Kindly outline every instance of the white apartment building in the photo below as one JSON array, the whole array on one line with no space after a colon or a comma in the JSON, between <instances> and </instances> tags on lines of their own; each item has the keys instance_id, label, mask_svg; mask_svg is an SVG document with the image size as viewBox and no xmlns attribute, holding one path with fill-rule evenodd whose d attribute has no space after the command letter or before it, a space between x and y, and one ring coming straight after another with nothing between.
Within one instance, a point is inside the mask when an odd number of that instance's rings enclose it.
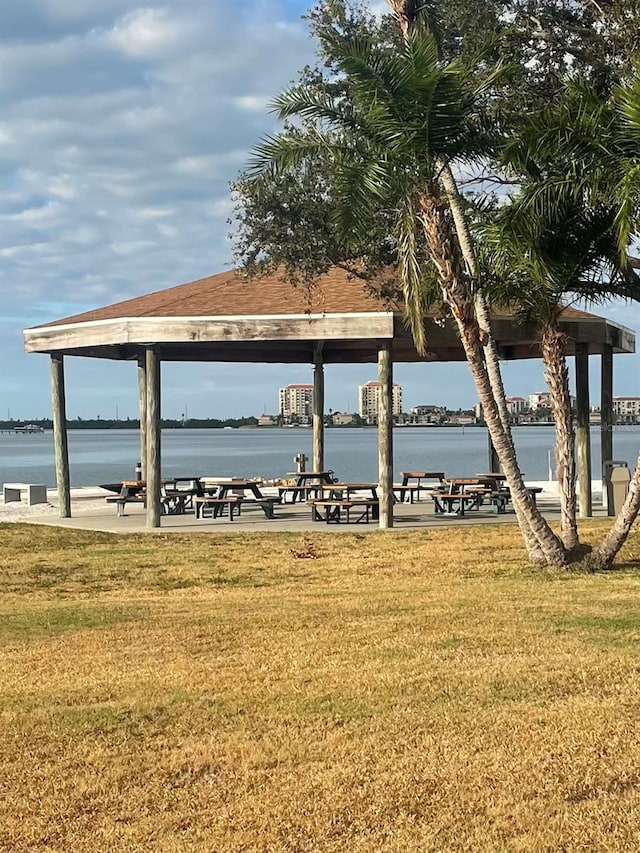
<instances>
[{"instance_id":1,"label":"white apartment building","mask_svg":"<svg viewBox=\"0 0 640 853\"><path fill-rule=\"evenodd\" d=\"M525 398L519 397L506 397L506 403L508 412L513 415L518 415L528 410L529 408L529 403Z\"/></svg>"},{"instance_id":2,"label":"white apartment building","mask_svg":"<svg viewBox=\"0 0 640 853\"><path fill-rule=\"evenodd\" d=\"M547 408L551 406L551 399L550 394L547 390L543 392L535 392L529 396L529 407L533 412L540 407Z\"/></svg>"},{"instance_id":3,"label":"white apartment building","mask_svg":"<svg viewBox=\"0 0 640 853\"><path fill-rule=\"evenodd\" d=\"M358 387L359 413L360 417L367 423L376 423L378 419L379 404L380 396L380 383L376 381L370 381ZM402 412L402 388L398 384L394 383L392 393L392 416L397 418Z\"/></svg>"},{"instance_id":4,"label":"white apartment building","mask_svg":"<svg viewBox=\"0 0 640 853\"><path fill-rule=\"evenodd\" d=\"M640 397L613 397L613 411L617 420L624 422L624 421L637 420L640 416Z\"/></svg>"},{"instance_id":5,"label":"white apartment building","mask_svg":"<svg viewBox=\"0 0 640 853\"><path fill-rule=\"evenodd\" d=\"M292 384L280 389L279 390L279 414L286 420L291 419L293 417L306 420L312 416L313 410L313 385L309 384Z\"/></svg>"}]
</instances>

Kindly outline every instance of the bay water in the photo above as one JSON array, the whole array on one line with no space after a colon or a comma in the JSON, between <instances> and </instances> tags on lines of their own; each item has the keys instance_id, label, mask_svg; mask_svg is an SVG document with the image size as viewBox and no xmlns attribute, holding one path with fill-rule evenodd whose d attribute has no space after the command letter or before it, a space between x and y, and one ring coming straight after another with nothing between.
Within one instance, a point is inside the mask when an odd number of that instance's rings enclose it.
<instances>
[{"instance_id":1,"label":"bay water","mask_svg":"<svg viewBox=\"0 0 640 853\"><path fill-rule=\"evenodd\" d=\"M312 430L307 428L258 428L254 429L175 429L162 431L162 476L193 476L281 477L296 469L293 457L300 451L312 459ZM394 429L394 480L399 481L401 471L420 470L444 471L447 476L471 476L488 470L487 432L481 427L402 427ZM68 430L71 486L93 486L135 477L135 468L140 456L138 430ZM34 434L0 434L0 482L22 481L55 486L53 435L49 432ZM325 431L325 466L343 481L362 482L377 481L377 430L373 428L332 428ZM513 429L520 465L527 481L548 480L549 453L554 443L554 428L522 426ZM640 445L640 427L622 425L613 428L614 459L627 461L631 470L635 465ZM601 479L600 431L592 427L593 479Z\"/></svg>"}]
</instances>

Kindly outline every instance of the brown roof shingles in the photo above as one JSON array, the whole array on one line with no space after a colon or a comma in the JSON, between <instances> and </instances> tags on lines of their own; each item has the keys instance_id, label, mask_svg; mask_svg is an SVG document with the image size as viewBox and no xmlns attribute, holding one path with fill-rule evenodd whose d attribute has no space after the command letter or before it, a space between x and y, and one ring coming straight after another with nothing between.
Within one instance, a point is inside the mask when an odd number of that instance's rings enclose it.
<instances>
[{"instance_id":1,"label":"brown roof shingles","mask_svg":"<svg viewBox=\"0 0 640 853\"><path fill-rule=\"evenodd\" d=\"M389 311L401 311L401 306L371 295L363 281L350 275L344 269L334 268L322 276L312 290L301 287L294 287L275 273L250 280L234 269L180 285L161 290L79 314L42 324L36 328L103 320L142 317L254 316L289 315L310 313L325 314L341 314ZM568 307L563 313L566 319L588 318L593 315ZM511 311L499 310L493 314L508 317Z\"/></svg>"},{"instance_id":2,"label":"brown roof shingles","mask_svg":"<svg viewBox=\"0 0 640 853\"><path fill-rule=\"evenodd\" d=\"M279 315L312 313L333 314L389 311L389 306L383 300L366 293L364 283L341 269L331 269L311 291L303 287L294 287L276 274L250 279L233 270L148 294L41 325L48 326L133 317L175 317Z\"/></svg>"}]
</instances>

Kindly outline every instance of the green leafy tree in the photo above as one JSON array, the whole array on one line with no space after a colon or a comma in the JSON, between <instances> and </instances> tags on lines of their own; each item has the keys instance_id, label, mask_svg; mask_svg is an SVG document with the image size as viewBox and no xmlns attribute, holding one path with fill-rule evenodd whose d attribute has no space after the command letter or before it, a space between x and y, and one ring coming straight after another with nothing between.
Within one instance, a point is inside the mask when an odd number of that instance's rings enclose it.
<instances>
[{"instance_id":1,"label":"green leafy tree","mask_svg":"<svg viewBox=\"0 0 640 853\"><path fill-rule=\"evenodd\" d=\"M614 227L616 211L612 205L562 202L552 206L535 216L527 203L529 193L535 190L535 181L523 186L510 205L502 208L491 225L485 229L485 239L491 244L489 256L493 274L485 278L495 302L514 308L522 321L533 322L539 329L545 376L550 392L556 432L556 458L561 510L561 535L566 548L575 549L579 544L576 517L574 431L566 352L568 341L560 326L561 312L567 302L578 299L601 302L619 295L640 294L634 275L620 265L620 255Z\"/></svg>"},{"instance_id":2,"label":"green leafy tree","mask_svg":"<svg viewBox=\"0 0 640 853\"><path fill-rule=\"evenodd\" d=\"M614 86L611 97L603 98L590 83L575 80L566 86L561 100L523 122L521 134L505 148L505 163L520 176L521 188L508 207L502 209L486 233L490 238L493 261L504 276L495 296L516 306L529 319L534 319L540 327L544 363L557 427L557 454L562 501L563 537L566 544L577 543L573 481L573 432L564 345L558 325L559 309L569 299L581 298L598 304L617 296L640 302L640 285L627 251L637 228L640 195L638 147L640 140L640 79L635 72L624 85ZM626 503L602 545L588 558L591 566L608 566L622 547L640 508L640 458Z\"/></svg>"},{"instance_id":3,"label":"green leafy tree","mask_svg":"<svg viewBox=\"0 0 640 853\"><path fill-rule=\"evenodd\" d=\"M440 182L443 168L490 154L495 136L483 116L482 102L493 81L492 74L472 75L459 63L440 63L438 45L431 31L419 21L406 31L405 39L391 52L366 36L346 37L330 29L321 33L343 84L340 93L300 82L274 102L282 119L297 118L307 124L304 135L287 133L265 140L256 150L253 167L257 182L303 167L307 159L316 163L321 154L330 158L332 170L332 221L340 237L363 243L388 211L393 228L387 233L397 257L397 273L402 286L407 315L419 351L424 348L424 308L438 297L452 313L474 378L492 440L509 481L515 506L527 521L527 528L548 561L562 564L566 558L564 548L530 500L518 468L512 440L501 418L487 369L484 346L486 337L476 319L472 278L466 271L447 195Z\"/></svg>"}]
</instances>

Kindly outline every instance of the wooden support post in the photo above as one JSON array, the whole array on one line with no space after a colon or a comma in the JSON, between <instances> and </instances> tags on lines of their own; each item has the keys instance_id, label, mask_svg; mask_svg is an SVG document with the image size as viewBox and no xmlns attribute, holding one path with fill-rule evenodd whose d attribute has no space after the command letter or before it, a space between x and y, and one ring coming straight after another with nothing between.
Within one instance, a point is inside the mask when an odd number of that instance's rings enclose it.
<instances>
[{"instance_id":1,"label":"wooden support post","mask_svg":"<svg viewBox=\"0 0 640 853\"><path fill-rule=\"evenodd\" d=\"M139 407L139 420L140 426L139 430L140 446L140 460L142 468L141 479L146 480L147 444L147 395L146 362L145 357L141 357L138 361L138 385Z\"/></svg>"},{"instance_id":2,"label":"wooden support post","mask_svg":"<svg viewBox=\"0 0 640 853\"><path fill-rule=\"evenodd\" d=\"M489 472L499 472L501 468L498 456L492 441L490 433L487 430L488 444L488 450Z\"/></svg>"},{"instance_id":3,"label":"wooden support post","mask_svg":"<svg viewBox=\"0 0 640 853\"><path fill-rule=\"evenodd\" d=\"M589 360L588 343L576 342L575 349L575 362L576 384L577 460L579 495L579 518L592 518L591 452L590 443L589 409Z\"/></svg>"},{"instance_id":4,"label":"wooden support post","mask_svg":"<svg viewBox=\"0 0 640 853\"><path fill-rule=\"evenodd\" d=\"M390 341L385 341L380 348L378 356L379 401L378 410L379 485L379 529L393 528L393 429L392 410L393 388L393 367Z\"/></svg>"},{"instance_id":5,"label":"wooden support post","mask_svg":"<svg viewBox=\"0 0 640 853\"><path fill-rule=\"evenodd\" d=\"M602 495L603 506L607 507L607 493L604 481L604 461L613 459L613 346L604 343L601 359L601 398L600 402L601 420L601 458L603 482Z\"/></svg>"},{"instance_id":6,"label":"wooden support post","mask_svg":"<svg viewBox=\"0 0 640 853\"><path fill-rule=\"evenodd\" d=\"M147 494L146 517L146 528L160 528L161 509L160 504L161 476L161 432L160 428L161 394L160 359L155 348L151 346L146 349L146 385L147 419L146 440L147 444L146 465L146 488Z\"/></svg>"},{"instance_id":7,"label":"wooden support post","mask_svg":"<svg viewBox=\"0 0 640 853\"><path fill-rule=\"evenodd\" d=\"M51 354L51 377L55 464L59 509L59 513L62 518L71 518L70 481L66 416L66 409L63 354Z\"/></svg>"},{"instance_id":8,"label":"wooden support post","mask_svg":"<svg viewBox=\"0 0 640 853\"><path fill-rule=\"evenodd\" d=\"M317 342L314 346L314 372L313 397L313 471L324 471L324 369L322 352L323 348L323 342Z\"/></svg>"}]
</instances>

